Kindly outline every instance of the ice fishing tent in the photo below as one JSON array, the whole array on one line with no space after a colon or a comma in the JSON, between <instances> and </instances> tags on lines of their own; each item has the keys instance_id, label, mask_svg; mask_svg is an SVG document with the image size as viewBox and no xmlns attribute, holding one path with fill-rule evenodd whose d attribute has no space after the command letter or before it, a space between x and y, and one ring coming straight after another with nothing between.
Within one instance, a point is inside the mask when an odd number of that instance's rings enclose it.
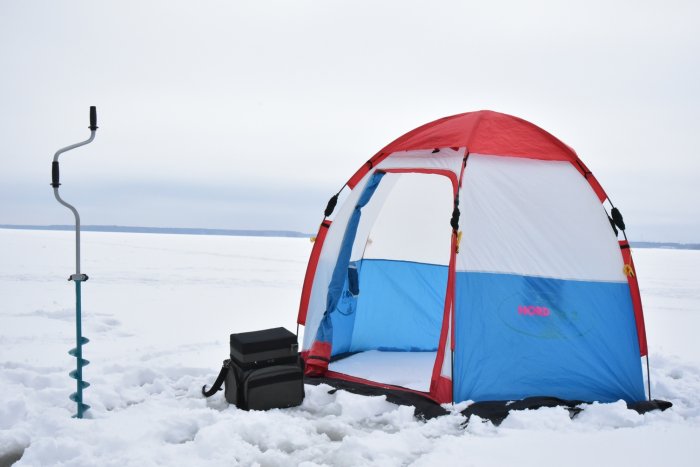
<instances>
[{"instance_id":1,"label":"ice fishing tent","mask_svg":"<svg viewBox=\"0 0 700 467\"><path fill-rule=\"evenodd\" d=\"M308 373L388 389L418 392L437 402L503 400L545 396L588 401L645 400L642 360L647 351L640 296L627 240L618 240L618 232L603 203L608 199L600 184L572 149L539 127L521 119L489 110L450 116L421 126L392 142L363 165L345 184L350 191L332 219L337 195L329 203L313 247L303 287L298 323L305 326L303 351ZM616 209L617 224L624 227Z\"/></svg>"}]
</instances>

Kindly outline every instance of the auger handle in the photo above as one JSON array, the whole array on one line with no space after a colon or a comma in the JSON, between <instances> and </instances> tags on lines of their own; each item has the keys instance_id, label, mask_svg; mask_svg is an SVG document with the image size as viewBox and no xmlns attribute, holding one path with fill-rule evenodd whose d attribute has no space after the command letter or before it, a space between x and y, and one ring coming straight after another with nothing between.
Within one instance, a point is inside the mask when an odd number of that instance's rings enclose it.
<instances>
[{"instance_id":1,"label":"auger handle","mask_svg":"<svg viewBox=\"0 0 700 467\"><path fill-rule=\"evenodd\" d=\"M91 131L91 135L87 140L77 143L68 146L60 149L55 153L52 164L52 181L51 186L56 190L60 185L60 173L58 159L61 154L71 150L85 145L93 141L95 137L95 133L98 128L97 123L96 106L90 106L90 126L88 127Z\"/></svg>"},{"instance_id":2,"label":"auger handle","mask_svg":"<svg viewBox=\"0 0 700 467\"><path fill-rule=\"evenodd\" d=\"M98 129L97 122L96 106L90 106L90 124L89 128L91 131L95 131Z\"/></svg>"},{"instance_id":3,"label":"auger handle","mask_svg":"<svg viewBox=\"0 0 700 467\"><path fill-rule=\"evenodd\" d=\"M57 161L53 161L52 164L52 181L51 186L57 189L60 185L60 175L59 162Z\"/></svg>"}]
</instances>

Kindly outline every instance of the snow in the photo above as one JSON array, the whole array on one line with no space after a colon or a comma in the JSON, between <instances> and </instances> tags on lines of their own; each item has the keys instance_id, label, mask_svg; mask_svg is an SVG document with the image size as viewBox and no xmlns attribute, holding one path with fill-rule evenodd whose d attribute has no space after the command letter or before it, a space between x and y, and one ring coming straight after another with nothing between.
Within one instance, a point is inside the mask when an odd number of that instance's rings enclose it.
<instances>
[{"instance_id":1,"label":"snow","mask_svg":"<svg viewBox=\"0 0 700 467\"><path fill-rule=\"evenodd\" d=\"M73 271L73 236L68 232L0 230L0 466L21 457L17 465L252 465L275 466L298 465L408 465L427 466L452 464L488 466L516 465L696 465L700 435L700 344L695 336L700 324L700 251L639 249L634 252L645 308L651 356L653 396L674 402L673 409L641 415L626 409L623 403L592 404L572 420L562 407L512 413L499 428L475 418L464 428L459 412L426 422L415 420L412 408L392 405L382 397L363 397L323 386L308 386L304 404L297 408L248 413L226 404L221 393L207 400L200 395L200 387L213 381L228 350L228 333L280 326L294 330L300 289L311 244L305 239L106 233L83 233L83 270L92 278L83 286L84 334L91 339L84 352L91 364L85 368L85 379L93 385L85 391L86 402L92 406L87 420L71 419L76 407L68 398L75 386L67 374L76 364L66 351L73 346L74 286L65 280Z\"/></svg>"}]
</instances>

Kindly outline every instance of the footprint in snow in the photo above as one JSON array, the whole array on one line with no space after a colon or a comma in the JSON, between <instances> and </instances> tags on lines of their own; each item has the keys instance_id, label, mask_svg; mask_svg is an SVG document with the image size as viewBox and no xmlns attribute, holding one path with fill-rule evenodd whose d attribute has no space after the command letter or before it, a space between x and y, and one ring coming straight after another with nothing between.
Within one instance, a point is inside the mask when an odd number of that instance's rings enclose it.
<instances>
[{"instance_id":1,"label":"footprint in snow","mask_svg":"<svg viewBox=\"0 0 700 467\"><path fill-rule=\"evenodd\" d=\"M18 314L17 316L26 316L43 317L45 318L63 321L69 321L73 320L75 315L75 311L71 309L63 308L65 309L51 310L38 309L31 313Z\"/></svg>"},{"instance_id":2,"label":"footprint in snow","mask_svg":"<svg viewBox=\"0 0 700 467\"><path fill-rule=\"evenodd\" d=\"M87 320L88 325L92 332L108 332L121 325L121 321L114 318L108 317L98 317L93 319Z\"/></svg>"}]
</instances>

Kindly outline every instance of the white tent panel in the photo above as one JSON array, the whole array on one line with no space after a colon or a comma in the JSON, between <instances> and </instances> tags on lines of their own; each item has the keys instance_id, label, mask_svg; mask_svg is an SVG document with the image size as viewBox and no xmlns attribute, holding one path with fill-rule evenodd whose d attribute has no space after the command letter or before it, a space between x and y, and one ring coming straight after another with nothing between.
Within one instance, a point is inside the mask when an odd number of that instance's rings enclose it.
<instances>
[{"instance_id":1,"label":"white tent panel","mask_svg":"<svg viewBox=\"0 0 700 467\"><path fill-rule=\"evenodd\" d=\"M465 149L461 148L454 150L450 148L441 148L438 153L433 153L432 150L425 150L403 151L393 153L376 166L380 169L405 168L420 168L446 170L452 171L459 177L464 156Z\"/></svg>"},{"instance_id":2,"label":"white tent panel","mask_svg":"<svg viewBox=\"0 0 700 467\"><path fill-rule=\"evenodd\" d=\"M441 364L441 368L440 375L449 379L452 379L452 360L451 337L451 318L448 324L447 339L446 339L444 355L443 356L443 360Z\"/></svg>"},{"instance_id":3,"label":"white tent panel","mask_svg":"<svg viewBox=\"0 0 700 467\"><path fill-rule=\"evenodd\" d=\"M619 246L600 201L586 180L569 162L549 161L471 154L468 159L460 198L461 217L460 224L463 235L457 260L457 271L490 272L576 280L626 282Z\"/></svg>"},{"instance_id":4,"label":"white tent panel","mask_svg":"<svg viewBox=\"0 0 700 467\"><path fill-rule=\"evenodd\" d=\"M453 187L450 179L442 175L407 173L396 174L388 173L383 179L377 192L366 208L375 203L375 198L385 181L392 186L391 192L381 192L387 196L376 201L382 211L377 215L376 209L370 212L374 217L366 217L364 208L361 223L362 232L358 231L353 258L378 259L404 261L444 265L449 264L451 231L450 222L453 200Z\"/></svg>"}]
</instances>

